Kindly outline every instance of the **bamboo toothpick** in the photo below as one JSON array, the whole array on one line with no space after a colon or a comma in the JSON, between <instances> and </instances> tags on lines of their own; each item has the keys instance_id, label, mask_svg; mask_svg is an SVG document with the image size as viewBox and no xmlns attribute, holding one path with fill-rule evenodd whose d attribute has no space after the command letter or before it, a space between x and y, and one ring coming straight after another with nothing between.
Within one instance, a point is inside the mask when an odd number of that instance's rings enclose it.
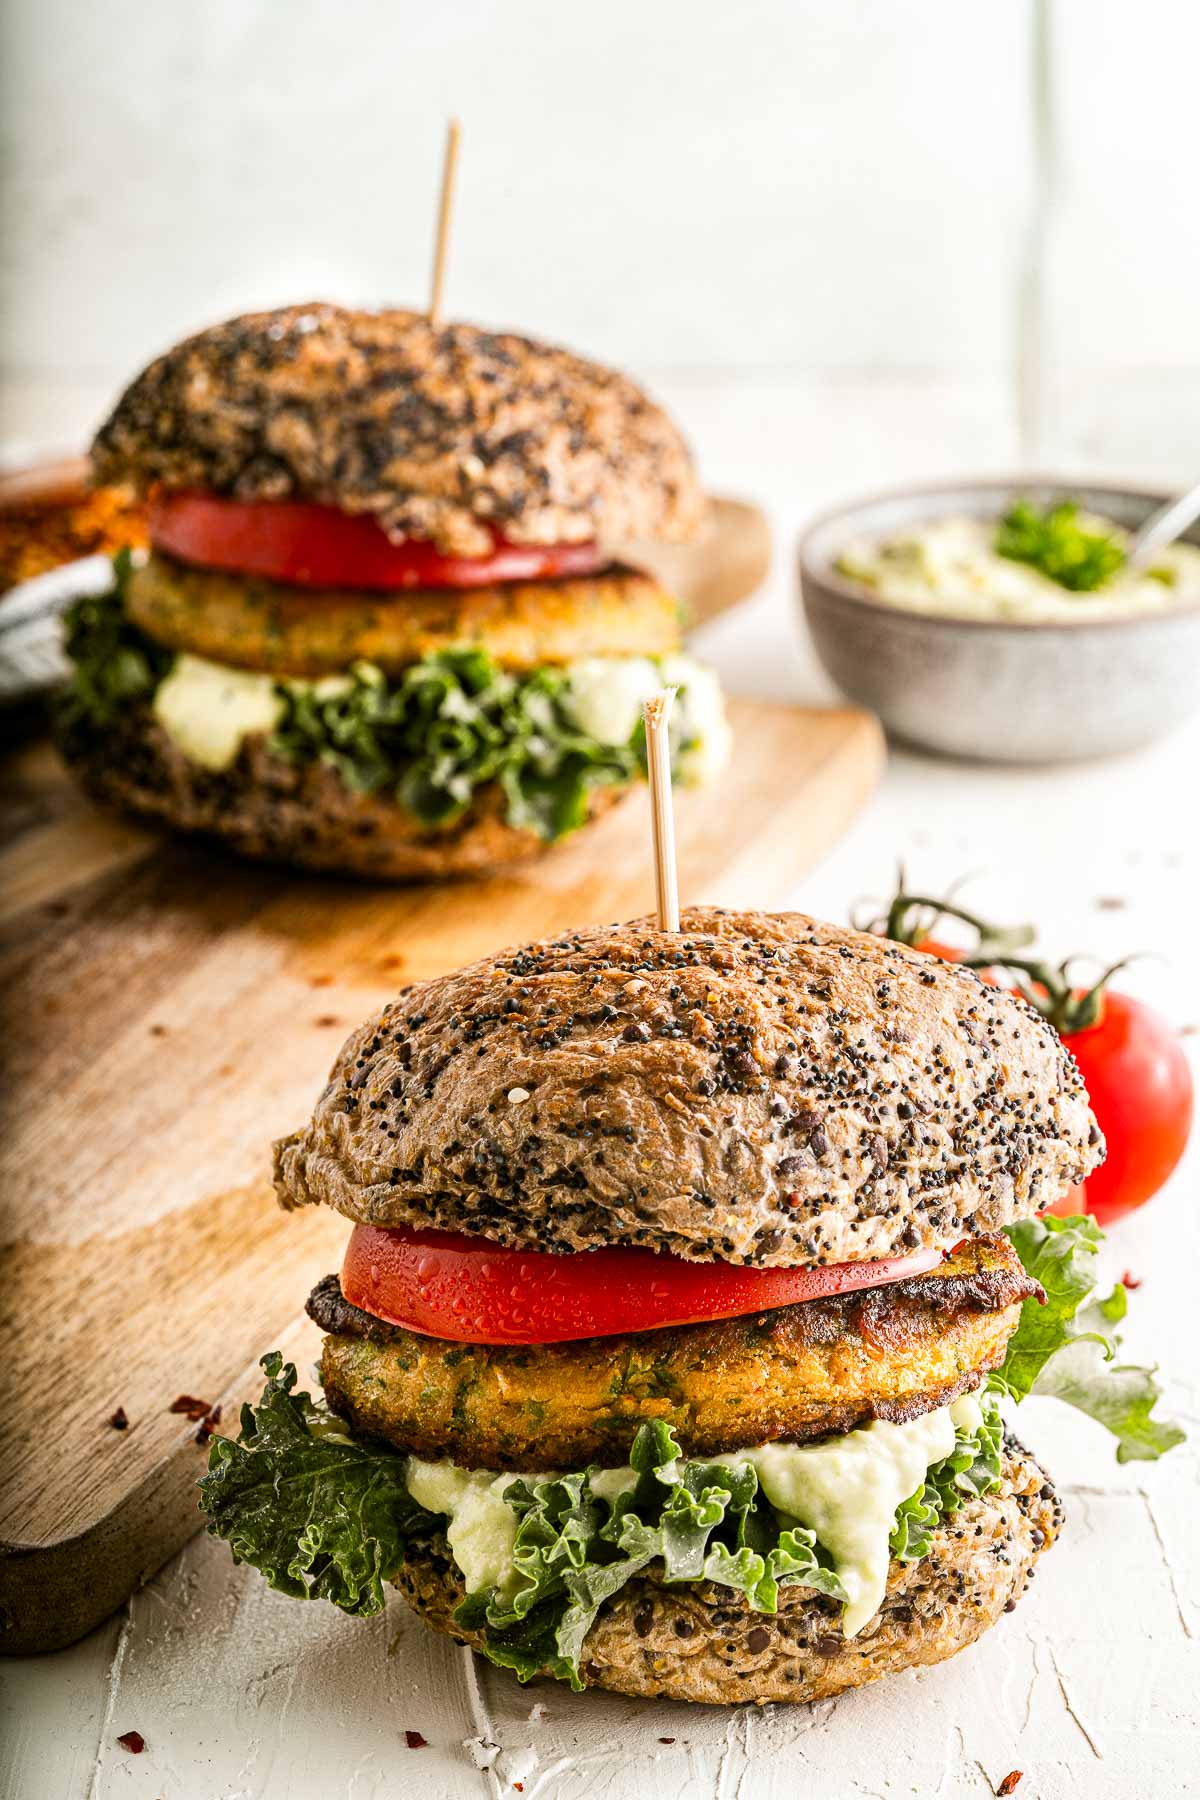
<instances>
[{"instance_id":1,"label":"bamboo toothpick","mask_svg":"<svg viewBox=\"0 0 1200 1800\"><path fill-rule=\"evenodd\" d=\"M669 720L676 689L670 687L659 690L644 703L643 713L645 726L648 772L651 795L658 926L663 931L680 931L680 921L672 798Z\"/></svg>"},{"instance_id":2,"label":"bamboo toothpick","mask_svg":"<svg viewBox=\"0 0 1200 1800\"><path fill-rule=\"evenodd\" d=\"M459 122L452 118L448 124L443 164L441 190L435 245L428 316L431 324L437 325L440 321L459 145L461 133Z\"/></svg>"}]
</instances>

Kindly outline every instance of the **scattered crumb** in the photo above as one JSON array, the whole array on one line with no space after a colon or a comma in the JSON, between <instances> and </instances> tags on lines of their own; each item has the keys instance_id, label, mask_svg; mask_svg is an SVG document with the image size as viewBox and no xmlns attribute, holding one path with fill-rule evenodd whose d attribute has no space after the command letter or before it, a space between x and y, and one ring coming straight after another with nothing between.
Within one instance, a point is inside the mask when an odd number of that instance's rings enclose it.
<instances>
[{"instance_id":1,"label":"scattered crumb","mask_svg":"<svg viewBox=\"0 0 1200 1800\"><path fill-rule=\"evenodd\" d=\"M320 988L327 987L333 984L334 978L331 974L322 974L311 977L310 986L314 988Z\"/></svg>"},{"instance_id":2,"label":"scattered crumb","mask_svg":"<svg viewBox=\"0 0 1200 1800\"><path fill-rule=\"evenodd\" d=\"M67 903L61 900L51 900L43 903L42 910L45 915L52 918L65 918L69 912L69 907Z\"/></svg>"},{"instance_id":3,"label":"scattered crumb","mask_svg":"<svg viewBox=\"0 0 1200 1800\"><path fill-rule=\"evenodd\" d=\"M193 1422L206 1418L211 1410L210 1403L206 1400L182 1393L171 1404L168 1409L172 1414L184 1414Z\"/></svg>"},{"instance_id":4,"label":"scattered crumb","mask_svg":"<svg viewBox=\"0 0 1200 1800\"><path fill-rule=\"evenodd\" d=\"M160 1023L155 1023L150 1026L150 1035L157 1037L163 1037L167 1035L167 1027Z\"/></svg>"},{"instance_id":5,"label":"scattered crumb","mask_svg":"<svg viewBox=\"0 0 1200 1800\"><path fill-rule=\"evenodd\" d=\"M667 1746L674 1745L676 1741L675 1737L661 1736L658 1740L659 1743Z\"/></svg>"},{"instance_id":6,"label":"scattered crumb","mask_svg":"<svg viewBox=\"0 0 1200 1800\"><path fill-rule=\"evenodd\" d=\"M1126 1270L1121 1277L1121 1285L1128 1290L1133 1291L1139 1289L1143 1283L1143 1278L1135 1276L1130 1270Z\"/></svg>"},{"instance_id":7,"label":"scattered crumb","mask_svg":"<svg viewBox=\"0 0 1200 1800\"><path fill-rule=\"evenodd\" d=\"M314 1021L315 1027L323 1029L338 1026L340 1022L338 1018L333 1015L324 1014L316 1017Z\"/></svg>"},{"instance_id":8,"label":"scattered crumb","mask_svg":"<svg viewBox=\"0 0 1200 1800\"><path fill-rule=\"evenodd\" d=\"M419 1731L405 1731L404 1740L410 1750L424 1750L428 1748L429 1742L428 1738L423 1738Z\"/></svg>"},{"instance_id":9,"label":"scattered crumb","mask_svg":"<svg viewBox=\"0 0 1200 1800\"><path fill-rule=\"evenodd\" d=\"M1010 1796L1023 1778L1023 1772L1015 1769L1005 1776L995 1791L997 1796Z\"/></svg>"},{"instance_id":10,"label":"scattered crumb","mask_svg":"<svg viewBox=\"0 0 1200 1800\"><path fill-rule=\"evenodd\" d=\"M127 1429L129 1424L128 1416L123 1406L119 1406L109 1419L110 1426L117 1431L123 1431Z\"/></svg>"},{"instance_id":11,"label":"scattered crumb","mask_svg":"<svg viewBox=\"0 0 1200 1800\"><path fill-rule=\"evenodd\" d=\"M515 1105L524 1103L530 1099L530 1091L524 1087L516 1086L507 1091L507 1098L510 1103Z\"/></svg>"},{"instance_id":12,"label":"scattered crumb","mask_svg":"<svg viewBox=\"0 0 1200 1800\"><path fill-rule=\"evenodd\" d=\"M537 1702L530 1711L528 1717L530 1723L541 1723L548 1715L548 1708L543 1702Z\"/></svg>"},{"instance_id":13,"label":"scattered crumb","mask_svg":"<svg viewBox=\"0 0 1200 1800\"><path fill-rule=\"evenodd\" d=\"M1103 896L1097 898L1094 903L1097 910L1106 911L1118 911L1123 910L1127 907L1128 903L1125 899L1119 896Z\"/></svg>"},{"instance_id":14,"label":"scattered crumb","mask_svg":"<svg viewBox=\"0 0 1200 1800\"><path fill-rule=\"evenodd\" d=\"M402 967L404 963L404 959L401 955L393 953L386 956L380 959L379 967L384 970L393 970Z\"/></svg>"},{"instance_id":15,"label":"scattered crumb","mask_svg":"<svg viewBox=\"0 0 1200 1800\"><path fill-rule=\"evenodd\" d=\"M477 1769L485 1770L491 1767L500 1753L500 1745L491 1740L480 1737L463 1739L463 1746Z\"/></svg>"},{"instance_id":16,"label":"scattered crumb","mask_svg":"<svg viewBox=\"0 0 1200 1800\"><path fill-rule=\"evenodd\" d=\"M116 1740L118 1744L132 1754L141 1754L146 1748L145 1740L139 1732L132 1730L118 1736Z\"/></svg>"}]
</instances>

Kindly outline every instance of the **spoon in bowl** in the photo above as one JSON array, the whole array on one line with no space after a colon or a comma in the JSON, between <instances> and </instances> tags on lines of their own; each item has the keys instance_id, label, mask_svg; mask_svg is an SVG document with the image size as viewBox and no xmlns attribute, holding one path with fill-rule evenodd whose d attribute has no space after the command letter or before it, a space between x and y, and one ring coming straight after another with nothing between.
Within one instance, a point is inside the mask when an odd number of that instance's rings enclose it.
<instances>
[{"instance_id":1,"label":"spoon in bowl","mask_svg":"<svg viewBox=\"0 0 1200 1800\"><path fill-rule=\"evenodd\" d=\"M1125 556L1124 572L1143 571L1158 553L1172 542L1200 516L1200 482L1153 512L1134 533Z\"/></svg>"}]
</instances>

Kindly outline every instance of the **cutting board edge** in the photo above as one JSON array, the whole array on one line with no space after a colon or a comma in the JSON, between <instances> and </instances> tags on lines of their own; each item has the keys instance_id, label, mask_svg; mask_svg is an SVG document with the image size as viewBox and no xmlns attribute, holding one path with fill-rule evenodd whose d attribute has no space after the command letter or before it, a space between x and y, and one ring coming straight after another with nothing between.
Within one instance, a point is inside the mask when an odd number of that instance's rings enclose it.
<instances>
[{"instance_id":1,"label":"cutting board edge","mask_svg":"<svg viewBox=\"0 0 1200 1800\"><path fill-rule=\"evenodd\" d=\"M194 1487L207 1464L207 1455L189 1438L160 1460L112 1509L78 1533L40 1545L0 1542L0 1657L50 1652L70 1647L118 1609L203 1527ZM263 1379L257 1358L217 1397L225 1418L233 1420L242 1401L258 1394ZM312 1327L302 1313L275 1340L285 1360L295 1360L297 1344ZM81 1581L81 1563L88 1577Z\"/></svg>"}]
</instances>

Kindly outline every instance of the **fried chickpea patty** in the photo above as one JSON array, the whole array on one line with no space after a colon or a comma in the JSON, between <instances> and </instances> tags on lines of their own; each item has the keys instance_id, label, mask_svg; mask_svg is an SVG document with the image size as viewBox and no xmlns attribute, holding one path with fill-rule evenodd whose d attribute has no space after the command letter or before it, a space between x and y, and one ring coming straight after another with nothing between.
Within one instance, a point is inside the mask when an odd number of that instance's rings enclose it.
<instances>
[{"instance_id":1,"label":"fried chickpea patty","mask_svg":"<svg viewBox=\"0 0 1200 1800\"><path fill-rule=\"evenodd\" d=\"M195 569L156 551L129 575L126 592L127 613L142 630L167 647L246 669L310 679L341 672L362 659L393 675L430 654L452 648L482 648L507 669L524 670L590 656L655 656L673 652L680 642L678 603L649 577L618 565L593 576L504 583L462 590L412 589L391 596L360 591L297 588L247 576Z\"/></svg>"},{"instance_id":2,"label":"fried chickpea patty","mask_svg":"<svg viewBox=\"0 0 1200 1800\"><path fill-rule=\"evenodd\" d=\"M334 1275L320 1283L308 1302L309 1315L327 1332L320 1371L327 1399L355 1428L430 1459L449 1457L461 1465L501 1469L615 1466L624 1461L639 1425L661 1419L675 1430L686 1455L708 1455L774 1440L800 1441L850 1429L875 1417L900 1422L947 1403L1001 1362L1023 1300L1039 1293L1006 1239L994 1236L961 1246L935 1272L905 1281L729 1320L550 1345L496 1347L450 1343L386 1324L345 1302Z\"/></svg>"}]
</instances>

